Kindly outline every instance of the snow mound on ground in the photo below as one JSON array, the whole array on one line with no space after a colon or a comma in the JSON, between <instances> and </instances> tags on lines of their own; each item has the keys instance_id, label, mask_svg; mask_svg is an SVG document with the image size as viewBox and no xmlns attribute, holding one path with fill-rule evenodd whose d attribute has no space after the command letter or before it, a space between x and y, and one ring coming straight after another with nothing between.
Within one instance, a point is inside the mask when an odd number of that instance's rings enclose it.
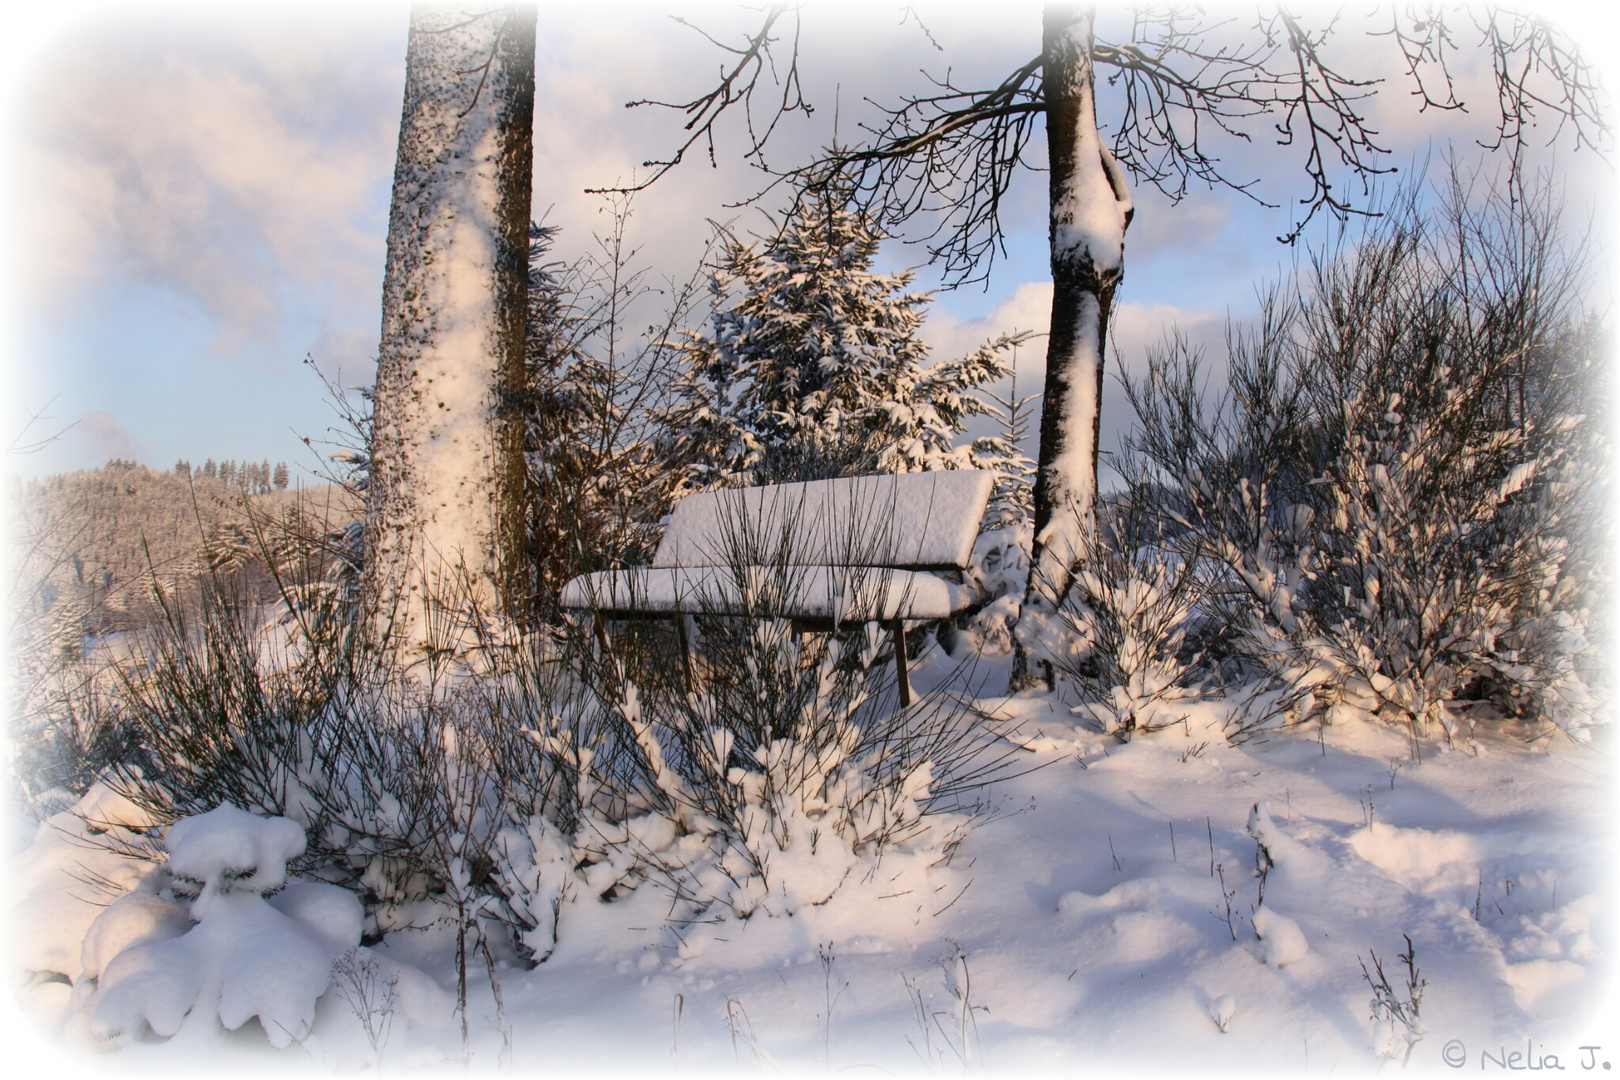
<instances>
[{"instance_id":1,"label":"snow mound on ground","mask_svg":"<svg viewBox=\"0 0 1620 1080\"><path fill-rule=\"evenodd\" d=\"M85 937L82 949L83 979L92 981L99 978L109 962L126 950L152 942L167 940L181 936L191 929L192 923L185 909L179 905L148 892L137 892L126 895L106 908L94 921Z\"/></svg>"},{"instance_id":2,"label":"snow mound on ground","mask_svg":"<svg viewBox=\"0 0 1620 1080\"><path fill-rule=\"evenodd\" d=\"M1059 901L1058 908L1060 913L1071 918L1082 918L1093 914L1145 909L1155 905L1158 901L1161 889L1158 882L1152 879L1137 879L1122 883L1103 894L1094 896L1081 891L1075 891L1064 894Z\"/></svg>"},{"instance_id":3,"label":"snow mound on ground","mask_svg":"<svg viewBox=\"0 0 1620 1080\"><path fill-rule=\"evenodd\" d=\"M294 882L268 900L271 906L326 940L339 954L357 945L362 938L364 914L361 904L353 893L340 887L322 882Z\"/></svg>"},{"instance_id":4,"label":"snow mound on ground","mask_svg":"<svg viewBox=\"0 0 1620 1080\"><path fill-rule=\"evenodd\" d=\"M272 909L255 894L226 894L215 899L205 920L181 938L138 946L118 955L109 964L89 1004L91 1033L97 1038L122 1044L140 1033L143 1024L162 1037L176 1034L188 1016L216 1015L225 1029L234 1030L257 1015L272 1045L281 1048L309 1034L316 1000L326 990L333 959L329 947L301 924Z\"/></svg>"},{"instance_id":5,"label":"snow mound on ground","mask_svg":"<svg viewBox=\"0 0 1620 1080\"><path fill-rule=\"evenodd\" d=\"M1262 905L1254 913L1252 919L1254 927L1264 946L1266 963L1270 966L1279 968L1302 960L1310 952L1307 941L1297 922Z\"/></svg>"},{"instance_id":6,"label":"snow mound on ground","mask_svg":"<svg viewBox=\"0 0 1620 1080\"><path fill-rule=\"evenodd\" d=\"M1556 1001L1557 991L1580 982L1587 974L1587 968L1573 962L1536 959L1506 965L1505 974L1517 1005L1526 1012L1542 1020L1568 1010L1555 1007L1549 1010L1546 1006L1549 999Z\"/></svg>"},{"instance_id":7,"label":"snow mound on ground","mask_svg":"<svg viewBox=\"0 0 1620 1080\"><path fill-rule=\"evenodd\" d=\"M1450 830L1432 831L1420 828L1401 828L1376 822L1355 832L1348 838L1351 846L1362 859L1376 867L1393 881L1418 894L1431 895L1445 889L1474 886L1478 878L1482 856L1476 838Z\"/></svg>"},{"instance_id":8,"label":"snow mound on ground","mask_svg":"<svg viewBox=\"0 0 1620 1080\"><path fill-rule=\"evenodd\" d=\"M152 939L172 926L172 916L143 901L129 900L128 913L112 918L89 951L101 969L95 992L86 1000L79 1019L92 1037L121 1046L148 1029L162 1037L175 1035L189 1022L211 1027L214 1019L231 1031L257 1016L271 1044L279 1049L310 1034L317 1000L327 989L334 960L359 942L362 916L358 899L340 888L320 883L295 883L273 906L260 894L286 881L286 860L302 852L305 842L302 829L287 818L264 819L227 805L180 822L169 830L171 875L197 892L189 914L198 924L180 936ZM108 957L120 937L127 946Z\"/></svg>"},{"instance_id":9,"label":"snow mound on ground","mask_svg":"<svg viewBox=\"0 0 1620 1080\"><path fill-rule=\"evenodd\" d=\"M16 897L5 917L12 930L13 965L27 972L55 972L76 983L81 978L82 949L89 929L110 902L136 888L157 865L129 857L127 853L148 842L137 830L149 826L150 818L135 805L98 783L71 809L53 815L40 824L33 844L16 861L11 893Z\"/></svg>"},{"instance_id":10,"label":"snow mound on ground","mask_svg":"<svg viewBox=\"0 0 1620 1080\"><path fill-rule=\"evenodd\" d=\"M1597 896L1588 895L1554 910L1533 917L1529 914L1519 914L1518 919L1518 932L1508 941L1507 954L1510 958L1565 959L1587 963L1596 957L1596 951L1591 935L1592 923L1599 906Z\"/></svg>"}]
</instances>

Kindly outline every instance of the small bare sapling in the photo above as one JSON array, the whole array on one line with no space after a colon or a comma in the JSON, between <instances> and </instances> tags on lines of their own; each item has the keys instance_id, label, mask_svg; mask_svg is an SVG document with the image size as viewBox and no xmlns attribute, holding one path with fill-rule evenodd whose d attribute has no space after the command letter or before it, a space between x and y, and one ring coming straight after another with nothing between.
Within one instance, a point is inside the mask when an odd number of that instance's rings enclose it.
<instances>
[{"instance_id":1,"label":"small bare sapling","mask_svg":"<svg viewBox=\"0 0 1620 1080\"><path fill-rule=\"evenodd\" d=\"M353 1010L365 1031L372 1053L372 1065L378 1062L390 1036L396 1009L398 976L397 971L383 978L378 960L367 950L355 947L348 950L333 963L332 980L336 995Z\"/></svg>"},{"instance_id":2,"label":"small bare sapling","mask_svg":"<svg viewBox=\"0 0 1620 1080\"><path fill-rule=\"evenodd\" d=\"M1227 994L1218 997L1210 1001L1207 1006L1207 1013L1218 1029L1223 1034L1228 1032L1236 1010L1236 1004L1233 995Z\"/></svg>"},{"instance_id":3,"label":"small bare sapling","mask_svg":"<svg viewBox=\"0 0 1620 1080\"><path fill-rule=\"evenodd\" d=\"M1360 961L1363 977L1374 993L1370 1003L1371 1019L1378 1028L1378 1051L1381 1057L1394 1058L1399 1053L1404 1067L1409 1061L1416 1044L1423 1038L1427 1030L1421 1019L1421 1001L1426 984L1415 962L1415 948L1409 935L1403 934L1407 950L1397 956L1406 970L1404 997L1392 986L1375 952L1369 951L1372 968L1370 972L1366 960Z\"/></svg>"}]
</instances>

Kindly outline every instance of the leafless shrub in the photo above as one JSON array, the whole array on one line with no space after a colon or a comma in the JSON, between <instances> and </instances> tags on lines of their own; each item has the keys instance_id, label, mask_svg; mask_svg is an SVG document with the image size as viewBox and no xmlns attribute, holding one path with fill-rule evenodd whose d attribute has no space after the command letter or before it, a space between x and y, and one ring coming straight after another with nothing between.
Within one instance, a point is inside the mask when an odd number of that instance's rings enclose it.
<instances>
[{"instance_id":1,"label":"leafless shrub","mask_svg":"<svg viewBox=\"0 0 1620 1080\"><path fill-rule=\"evenodd\" d=\"M374 1065L379 1059L390 1037L397 1004L398 973L383 977L381 966L369 952L356 947L345 952L333 965L332 981L339 998L349 1005L361 1023L372 1051Z\"/></svg>"},{"instance_id":2,"label":"leafless shrub","mask_svg":"<svg viewBox=\"0 0 1620 1080\"><path fill-rule=\"evenodd\" d=\"M1140 421L1129 445L1146 469L1133 491L1168 527L1191 535L1223 565L1224 583L1208 597L1219 623L1237 628L1218 649L1250 672L1270 676L1234 714L1245 733L1269 717L1332 719L1340 709L1373 711L1424 732L1435 721L1454 731L1457 702L1474 699L1555 722L1576 736L1592 721L1591 644L1605 578L1595 554L1607 449L1596 417L1602 412L1601 331L1583 312L1584 250L1562 236L1557 204L1546 186L1479 194L1456 168L1430 206L1412 189L1393 197L1383 218L1313 259L1297 291L1279 288L1267 296L1257 328L1229 334L1229 387L1206 406L1197 352L1173 338L1125 388Z\"/></svg>"},{"instance_id":3,"label":"leafless shrub","mask_svg":"<svg viewBox=\"0 0 1620 1080\"><path fill-rule=\"evenodd\" d=\"M1009 770L1017 750L1006 724L987 716L969 700L970 665L906 708L898 704L888 636L877 621L905 599L882 564L884 545L893 546L882 507L856 507L827 540L837 571L823 583L797 555L804 525L789 507L771 532L747 516L738 505L724 514L719 565L697 590L699 634L685 675L675 634L615 634L601 652L611 661L587 667L596 699L607 704L614 766L629 815L637 805L674 823L675 834L705 840L706 854L695 862L671 857L675 849L634 851L637 860L661 878L693 916L719 906L743 917L761 907L782 914L803 903L825 901L855 859L908 841L926 828L930 815L970 808L973 791ZM820 607L828 618L813 634L804 630L803 612ZM805 867L808 860L824 868L800 882L782 866ZM666 650L661 661L649 662L648 648ZM604 836L618 836L623 826L603 826ZM810 589L829 587L836 595L813 596ZM636 884L621 878L611 889Z\"/></svg>"},{"instance_id":4,"label":"leafless shrub","mask_svg":"<svg viewBox=\"0 0 1620 1080\"><path fill-rule=\"evenodd\" d=\"M1409 1062L1412 1051L1428 1030L1421 1019L1421 1002L1428 981L1421 978L1415 959L1415 949L1409 935L1402 934L1408 948L1397 956L1405 969L1404 995L1391 984L1376 953L1368 950L1373 970L1368 970L1367 961L1359 960L1363 977L1374 993L1370 1003L1371 1020L1379 1029L1379 1054L1389 1059L1401 1055L1403 1067Z\"/></svg>"},{"instance_id":5,"label":"leafless shrub","mask_svg":"<svg viewBox=\"0 0 1620 1080\"><path fill-rule=\"evenodd\" d=\"M914 1019L918 1027L918 1038L906 1038L923 1064L932 1071L937 1068L942 1071L951 1057L963 1071L978 1070L983 1068L983 1050L979 1040L976 1013L990 1011L973 1000L968 955L952 940L952 951L937 958L949 1000L944 1009L930 1008L925 991L902 974L912 1004Z\"/></svg>"},{"instance_id":6,"label":"leafless shrub","mask_svg":"<svg viewBox=\"0 0 1620 1080\"><path fill-rule=\"evenodd\" d=\"M1081 648L1056 654L1055 663L1082 697L1077 713L1087 714L1101 729L1126 742L1138 731L1153 731L1185 720L1175 702L1195 696L1207 675L1198 638L1199 625L1216 578L1195 537L1151 518L1129 494L1098 509L1096 531L1082 533L1084 546L1069 592L1057 612Z\"/></svg>"}]
</instances>

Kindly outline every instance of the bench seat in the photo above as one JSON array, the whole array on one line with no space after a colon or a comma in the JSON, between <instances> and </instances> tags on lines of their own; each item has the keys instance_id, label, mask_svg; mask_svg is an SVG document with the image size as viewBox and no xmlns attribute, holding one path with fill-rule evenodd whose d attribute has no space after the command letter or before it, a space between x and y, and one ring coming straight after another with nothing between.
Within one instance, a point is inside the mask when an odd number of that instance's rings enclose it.
<instances>
[{"instance_id":1,"label":"bench seat","mask_svg":"<svg viewBox=\"0 0 1620 1080\"><path fill-rule=\"evenodd\" d=\"M962 470L856 477L697 493L682 500L673 508L651 566L587 574L569 582L560 597L563 608L594 610L604 643L609 619L674 618L692 684L683 615L743 615L790 619L823 632L858 623L885 622L893 635L898 692L902 708L911 704L904 640L904 622L946 620L973 606L973 590L928 571L959 571L969 566L980 523L994 485L994 475L983 471Z\"/></svg>"},{"instance_id":2,"label":"bench seat","mask_svg":"<svg viewBox=\"0 0 1620 1080\"><path fill-rule=\"evenodd\" d=\"M786 568L746 567L741 575L731 567L638 567L617 571L602 571L574 579L564 589L560 603L567 609L594 609L607 618L654 614L699 614L732 615L754 612L775 617L839 622L949 619L974 603L973 589L930 573L881 568L806 566ZM741 583L753 584L754 603L745 605Z\"/></svg>"}]
</instances>

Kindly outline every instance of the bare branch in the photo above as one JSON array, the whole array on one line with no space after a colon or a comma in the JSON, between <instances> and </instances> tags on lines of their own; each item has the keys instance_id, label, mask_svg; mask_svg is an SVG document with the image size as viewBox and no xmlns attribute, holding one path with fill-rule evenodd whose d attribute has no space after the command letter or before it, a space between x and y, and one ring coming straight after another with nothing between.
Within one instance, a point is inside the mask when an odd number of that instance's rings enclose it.
<instances>
[{"instance_id":1,"label":"bare branch","mask_svg":"<svg viewBox=\"0 0 1620 1080\"><path fill-rule=\"evenodd\" d=\"M1420 8L1394 9L1390 30L1371 34L1391 37L1401 51L1409 74L1415 86L1412 94L1420 99L1420 113L1432 108L1448 111L1467 111L1464 105L1456 96L1456 89L1446 54L1458 52L1458 47L1447 23L1444 8L1428 5Z\"/></svg>"},{"instance_id":2,"label":"bare branch","mask_svg":"<svg viewBox=\"0 0 1620 1080\"><path fill-rule=\"evenodd\" d=\"M1373 140L1379 133L1368 126L1356 104L1372 97L1380 80L1358 80L1340 74L1326 64L1320 52L1334 25L1314 34L1302 27L1297 19L1279 7L1270 18L1261 17L1258 27L1270 41L1283 36L1297 81L1282 84L1288 92L1279 93L1275 103L1284 116L1276 126L1279 146L1293 145L1297 123L1303 127L1303 138L1308 149L1304 167L1313 190L1298 202L1306 211L1282 241L1292 244L1324 206L1339 218L1375 212L1360 209L1332 192L1330 153L1361 182L1363 196L1369 192L1371 177L1396 171L1376 163L1388 151Z\"/></svg>"},{"instance_id":3,"label":"bare branch","mask_svg":"<svg viewBox=\"0 0 1620 1080\"><path fill-rule=\"evenodd\" d=\"M937 92L905 98L896 108L880 107L884 120L862 126L872 137L866 146L848 150L833 146L818 163L785 174L804 190L814 190L841 178L873 217L891 227L922 214L936 217L934 230L909 242L924 244L932 261L942 261L951 284L985 279L1002 244L998 210L1018 167L1025 166L1024 150L1035 130L1035 118L1045 111L1040 98L1041 58L1037 56L1012 72L998 85L984 92L955 86L948 71L942 80L927 76Z\"/></svg>"},{"instance_id":4,"label":"bare branch","mask_svg":"<svg viewBox=\"0 0 1620 1080\"><path fill-rule=\"evenodd\" d=\"M1217 153L1224 139L1243 146L1269 131L1276 144L1297 154L1308 185L1282 241L1292 243L1323 210L1339 219L1364 214L1373 179L1396 170L1366 108L1383 82L1346 73L1330 59L1328 46L1340 26L1337 16L1315 29L1281 6L1263 10L1247 26L1191 8L1138 9L1126 42L1092 42L1113 155L1135 181L1148 183L1178 202L1195 182L1237 191L1265 206L1255 176L1240 174ZM751 96L768 61L772 30L788 6L768 7L761 29L740 48L712 42L736 58L711 92L684 104L656 103L687 112L690 137L671 160L648 162L657 180L701 138L713 149L712 125L726 108L740 103L749 119L750 157L775 178L752 202L785 180L805 198L810 190L838 183L890 232L921 216L934 219L906 242L922 244L949 288L987 279L996 256L1006 252L1000 212L1016 171L1042 167L1025 154L1044 108L1040 55L1012 70L998 85L976 89L924 72L930 88L879 108L879 119L862 125L867 141L852 148L833 143L815 162L784 171L768 169L761 157L766 139L785 112L811 110L797 94L797 46L768 127L755 129ZM1492 62L1498 107L1497 134L1487 149L1509 148L1517 171L1529 132L1540 120L1554 120L1550 140L1572 126L1577 146L1603 148L1610 138L1599 79L1572 42L1541 18L1493 9L1469 15ZM1455 9L1436 5L1395 11L1388 30L1373 32L1398 47L1420 111L1467 111L1449 67L1459 50ZM916 18L907 7L902 24Z\"/></svg>"},{"instance_id":5,"label":"bare branch","mask_svg":"<svg viewBox=\"0 0 1620 1080\"><path fill-rule=\"evenodd\" d=\"M804 98L797 67L801 23L797 5L775 3L765 9L761 27L740 47L730 46L679 16L673 21L694 30L712 44L735 57L729 68L722 66L716 86L706 93L683 103L639 98L626 104L626 109L649 105L680 111L690 118L682 127L689 135L670 158L645 160L642 166L655 170L645 181L623 186L587 189L591 193L632 193L648 188L685 159L686 152L700 142L705 143L711 166L715 164L714 125L731 106L740 105L744 115L750 143L743 159L761 159L768 140L783 116L798 111L810 116L814 108ZM793 23L791 55L785 70L778 72L771 46L780 40L772 34L780 18L791 12ZM781 97L770 108L768 121L756 125L754 97L766 73L781 90Z\"/></svg>"},{"instance_id":6,"label":"bare branch","mask_svg":"<svg viewBox=\"0 0 1620 1080\"><path fill-rule=\"evenodd\" d=\"M59 395L55 395L41 409L34 411L5 451L5 456L33 454L41 450L62 438L67 432L77 425L79 421L74 421L51 434L43 436L36 435L36 426L42 421L49 421L55 419L46 415L45 410L49 409Z\"/></svg>"},{"instance_id":7,"label":"bare branch","mask_svg":"<svg viewBox=\"0 0 1620 1080\"><path fill-rule=\"evenodd\" d=\"M1540 16L1492 8L1473 18L1491 57L1498 105L1497 138L1481 145L1492 151L1508 146L1516 173L1520 168L1526 140L1543 112L1556 120L1547 142L1552 144L1568 127L1573 129L1576 149L1585 146L1598 151L1610 141L1610 128L1604 117L1602 88L1596 71L1579 51L1575 43Z\"/></svg>"}]
</instances>

